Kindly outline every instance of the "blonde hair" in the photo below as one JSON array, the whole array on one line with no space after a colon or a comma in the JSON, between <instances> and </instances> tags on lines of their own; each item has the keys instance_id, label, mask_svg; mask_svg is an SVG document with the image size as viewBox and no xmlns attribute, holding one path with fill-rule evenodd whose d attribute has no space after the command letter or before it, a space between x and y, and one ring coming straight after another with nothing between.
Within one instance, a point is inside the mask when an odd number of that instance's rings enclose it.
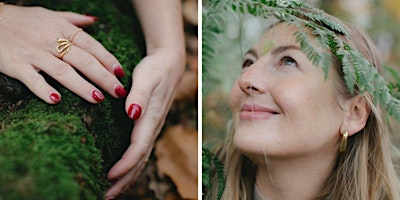
<instances>
[{"instance_id":1,"label":"blonde hair","mask_svg":"<svg viewBox=\"0 0 400 200\"><path fill-rule=\"evenodd\" d=\"M373 101L368 93L362 94L367 101L371 111L365 127L361 131L349 138L346 151L338 156L336 166L316 199L351 199L355 200L374 199L386 199L395 200L400 199L400 183L391 158L391 148L389 123L385 119L385 112L378 106L374 105ZM378 52L374 44L368 36L354 27L332 16L327 15L333 20L342 25L348 32L346 36L341 36L344 41L363 55L378 71L382 72L382 63ZM337 62L335 68L340 78L340 85L338 89L344 97L351 98L359 93L350 93L345 83L342 66ZM356 85L354 91L358 90Z\"/></svg>"},{"instance_id":2,"label":"blonde hair","mask_svg":"<svg viewBox=\"0 0 400 200\"><path fill-rule=\"evenodd\" d=\"M330 175L315 199L344 200L342 199L363 200L369 200L374 199L384 200L388 199L392 200L396 200L400 199L400 183L391 158L390 125L384 111L378 106L374 105L373 101L368 93L361 94L366 98L371 111L365 127L359 132L349 137L346 151L339 154L334 168ZM224 145L217 151L225 166L226 180L225 191L222 198L232 200L252 199L253 192L257 168L255 164L240 152L233 143L234 130L229 130ZM330 15L325 14L331 19L342 25L348 33L346 36L342 35L342 39L346 42L353 48L361 53L376 68L381 71L382 65L376 48L369 38L363 33L352 26ZM350 93L347 87L343 76L342 67L336 58L332 58L335 60L334 65L340 80L337 88L344 97L350 98L356 95L360 95L355 87L355 93ZM215 191L210 192L215 194Z\"/></svg>"}]
</instances>

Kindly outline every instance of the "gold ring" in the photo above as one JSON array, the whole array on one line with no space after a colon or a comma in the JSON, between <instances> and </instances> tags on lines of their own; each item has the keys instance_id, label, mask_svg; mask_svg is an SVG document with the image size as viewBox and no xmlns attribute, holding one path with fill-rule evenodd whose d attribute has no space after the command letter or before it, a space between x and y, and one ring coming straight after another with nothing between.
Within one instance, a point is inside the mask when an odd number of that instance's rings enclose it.
<instances>
[{"instance_id":1,"label":"gold ring","mask_svg":"<svg viewBox=\"0 0 400 200\"><path fill-rule=\"evenodd\" d=\"M78 32L82 30L82 28L78 28L70 37L69 40L72 44L72 42L75 36Z\"/></svg>"},{"instance_id":2,"label":"gold ring","mask_svg":"<svg viewBox=\"0 0 400 200\"><path fill-rule=\"evenodd\" d=\"M61 38L59 38L55 41L58 43L57 50L60 54L60 59L62 59L62 58L65 54L69 52L69 48L72 44L72 42L75 36L78 32L82 30L83 29L79 28L71 35L69 39Z\"/></svg>"}]
</instances>

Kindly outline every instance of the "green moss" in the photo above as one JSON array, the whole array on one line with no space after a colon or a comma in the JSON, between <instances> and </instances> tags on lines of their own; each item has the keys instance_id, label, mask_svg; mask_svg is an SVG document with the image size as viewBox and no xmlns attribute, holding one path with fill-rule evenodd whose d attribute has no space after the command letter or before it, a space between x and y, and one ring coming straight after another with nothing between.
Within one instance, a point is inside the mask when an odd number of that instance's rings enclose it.
<instances>
[{"instance_id":1,"label":"green moss","mask_svg":"<svg viewBox=\"0 0 400 200\"><path fill-rule=\"evenodd\" d=\"M0 194L6 199L66 199L96 199L97 194L102 194L103 187L100 182L94 181L101 179L101 156L98 150L95 146L93 137L88 132L82 121L79 117L71 115L64 115L60 113L40 113L33 111L25 113L21 110L14 114L20 117L11 121L0 133L0 172Z\"/></svg>"},{"instance_id":2,"label":"green moss","mask_svg":"<svg viewBox=\"0 0 400 200\"><path fill-rule=\"evenodd\" d=\"M120 157L129 142L133 123L126 115L124 108L124 100L118 100L106 94L106 101L96 105L88 103L68 90L45 74L43 74L49 84L61 92L62 98L61 104L56 105L49 105L36 97L24 86L15 80L7 78L0 74L0 84L2 88L0 94L0 199L101 199L109 184L106 178L107 171ZM116 0L92 1L63 0L49 1L45 0L23 1L18 0L18 4L29 5L39 5L55 10L67 10L99 16L99 21L93 25L84 29L105 46L120 62L126 73L125 78L121 80L128 91L130 87L131 72L144 54L145 50L139 24L136 18L130 1Z\"/></svg>"}]
</instances>

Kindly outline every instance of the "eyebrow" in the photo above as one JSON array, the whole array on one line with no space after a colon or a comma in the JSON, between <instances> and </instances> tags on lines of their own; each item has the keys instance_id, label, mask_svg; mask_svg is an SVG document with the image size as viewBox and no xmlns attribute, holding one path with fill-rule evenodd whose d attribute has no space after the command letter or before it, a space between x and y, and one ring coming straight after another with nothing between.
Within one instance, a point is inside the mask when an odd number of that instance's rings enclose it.
<instances>
[{"instance_id":1,"label":"eyebrow","mask_svg":"<svg viewBox=\"0 0 400 200\"><path fill-rule=\"evenodd\" d=\"M274 48L273 48L271 52L272 56L275 56L283 52L290 50L294 50L301 51L301 48L299 46L291 45L287 45L285 46L281 46Z\"/></svg>"},{"instance_id":2,"label":"eyebrow","mask_svg":"<svg viewBox=\"0 0 400 200\"><path fill-rule=\"evenodd\" d=\"M253 48L252 48L248 50L245 55L250 55L256 58L257 59L258 59L258 55L256 50Z\"/></svg>"},{"instance_id":3,"label":"eyebrow","mask_svg":"<svg viewBox=\"0 0 400 200\"><path fill-rule=\"evenodd\" d=\"M286 45L284 46L280 46L273 48L271 52L272 56L275 56L283 52L290 50L294 50L301 51L301 48L299 46L291 45ZM259 56L258 55L257 51L253 48L252 48L248 50L245 55L249 55L248 54L258 59Z\"/></svg>"}]
</instances>

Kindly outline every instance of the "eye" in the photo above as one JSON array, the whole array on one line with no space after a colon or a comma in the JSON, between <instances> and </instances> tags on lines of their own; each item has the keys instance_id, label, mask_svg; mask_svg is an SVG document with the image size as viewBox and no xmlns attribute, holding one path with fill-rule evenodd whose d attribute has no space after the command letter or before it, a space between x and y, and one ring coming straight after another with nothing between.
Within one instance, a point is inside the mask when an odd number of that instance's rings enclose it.
<instances>
[{"instance_id":1,"label":"eye","mask_svg":"<svg viewBox=\"0 0 400 200\"><path fill-rule=\"evenodd\" d=\"M245 59L242 65L242 69L248 67L249 67L254 64L254 61L249 59Z\"/></svg>"},{"instance_id":2,"label":"eye","mask_svg":"<svg viewBox=\"0 0 400 200\"><path fill-rule=\"evenodd\" d=\"M280 63L281 61L281 65L290 66L297 67L297 63L292 57L288 56L283 56L285 57L281 58Z\"/></svg>"}]
</instances>

